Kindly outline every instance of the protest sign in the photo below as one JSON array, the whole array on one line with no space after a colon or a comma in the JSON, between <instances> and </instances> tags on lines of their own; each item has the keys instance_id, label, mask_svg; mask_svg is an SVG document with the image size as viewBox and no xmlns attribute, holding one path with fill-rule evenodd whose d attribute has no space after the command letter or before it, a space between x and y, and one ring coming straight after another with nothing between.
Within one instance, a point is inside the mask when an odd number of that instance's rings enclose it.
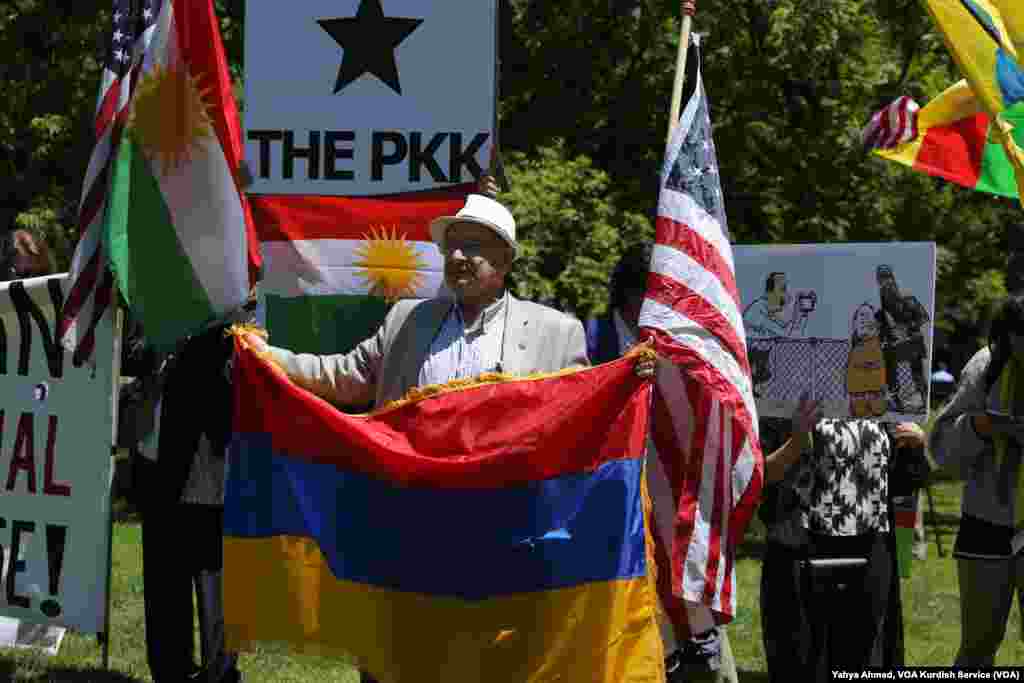
<instances>
[{"instance_id":1,"label":"protest sign","mask_svg":"<svg viewBox=\"0 0 1024 683\"><path fill-rule=\"evenodd\" d=\"M827 416L923 421L927 414L933 330L936 250L934 243L850 244L735 246L736 276L744 308L743 318L759 415L788 418L802 395L817 399Z\"/></svg>"},{"instance_id":2,"label":"protest sign","mask_svg":"<svg viewBox=\"0 0 1024 683\"><path fill-rule=\"evenodd\" d=\"M115 335L109 311L97 329L95 364L76 367L56 338L56 321L63 303L66 274L0 284L0 518L0 544L6 569L3 576L0 615L35 623L68 626L84 632L103 632L107 598L107 575L110 535L111 446L114 415L113 394L117 372Z\"/></svg>"},{"instance_id":3,"label":"protest sign","mask_svg":"<svg viewBox=\"0 0 1024 683\"><path fill-rule=\"evenodd\" d=\"M280 194L358 196L409 192L474 181L489 162L494 113L496 0L454 3L413 0L310 0L300 3L249 3L246 18L246 157L251 160L254 179L250 194Z\"/></svg>"}]
</instances>

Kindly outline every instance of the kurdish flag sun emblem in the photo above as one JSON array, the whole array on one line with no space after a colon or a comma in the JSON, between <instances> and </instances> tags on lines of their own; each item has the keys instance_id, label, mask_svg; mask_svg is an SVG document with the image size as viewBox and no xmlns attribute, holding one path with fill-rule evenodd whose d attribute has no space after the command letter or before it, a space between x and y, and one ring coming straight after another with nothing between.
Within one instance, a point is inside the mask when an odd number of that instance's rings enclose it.
<instances>
[{"instance_id":1,"label":"kurdish flag sun emblem","mask_svg":"<svg viewBox=\"0 0 1024 683\"><path fill-rule=\"evenodd\" d=\"M354 263L360 270L360 276L365 282L371 295L381 297L390 302L405 297L412 297L423 286L425 279L422 271L429 265L406 238L405 234L398 235L397 228L388 229L381 226L372 226L369 234L364 236L365 242L356 248L355 253L357 259Z\"/></svg>"}]
</instances>

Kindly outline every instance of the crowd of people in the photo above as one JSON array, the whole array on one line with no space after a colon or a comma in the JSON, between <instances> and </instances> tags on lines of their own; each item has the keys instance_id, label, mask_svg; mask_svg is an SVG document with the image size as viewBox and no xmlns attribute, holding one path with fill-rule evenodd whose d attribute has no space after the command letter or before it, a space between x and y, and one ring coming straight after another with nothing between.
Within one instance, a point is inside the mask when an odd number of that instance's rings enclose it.
<instances>
[{"instance_id":1,"label":"crowd of people","mask_svg":"<svg viewBox=\"0 0 1024 683\"><path fill-rule=\"evenodd\" d=\"M920 471L897 464L922 457L927 437L916 423L885 424L867 419L824 419L817 403L804 398L790 419L760 421L766 483L759 514L767 529L760 594L763 640L771 681L825 679L833 668L893 667L904 663L899 574L896 563L893 497L914 494L924 483ZM641 338L638 323L651 257L650 244L626 251L610 279L608 315L582 323L565 313L514 297L506 280L520 252L513 215L497 200L494 180L487 178L456 215L434 220L430 234L443 255L445 292L432 299L396 302L377 332L347 353L314 356L268 345L259 335L247 333L243 341L272 356L296 383L338 405L379 405L403 397L411 388L474 377L486 372L524 375L607 362L623 355ZM142 512L147 656L154 681L229 683L242 680L236 654L226 651L221 583L225 458L231 431L230 341L224 336L225 327L252 314L250 306L219 325L182 342L173 354L157 354L144 344L144 331L134 326L126 357L126 373L136 377L123 398L120 439L132 452L134 498ZM963 517L956 544L962 611L962 639L956 665L991 666L1002 639L1013 596L1024 579L1017 528L1017 483L1024 438L1024 424L1013 417L1024 412L1024 294L1008 297L993 325L990 343L967 364L957 390L939 414L929 444L939 464L959 468L964 478ZM716 623L711 610L670 595L658 595L668 682L738 680L726 629ZM12 231L0 246L7 279L53 273L53 261L44 242L26 231ZM165 540L184 526L191 530L191 551L183 555ZM656 375L656 363L639 355L634 372L647 379ZM198 663L194 651L193 620L197 613L200 629ZM658 457L649 441L649 458Z\"/></svg>"}]
</instances>

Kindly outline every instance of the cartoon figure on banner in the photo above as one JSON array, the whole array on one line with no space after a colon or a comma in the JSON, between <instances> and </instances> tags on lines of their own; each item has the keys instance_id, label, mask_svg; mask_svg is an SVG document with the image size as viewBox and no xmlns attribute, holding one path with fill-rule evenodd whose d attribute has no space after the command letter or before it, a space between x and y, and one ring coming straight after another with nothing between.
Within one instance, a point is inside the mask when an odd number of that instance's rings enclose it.
<instances>
[{"instance_id":1,"label":"cartoon figure on banner","mask_svg":"<svg viewBox=\"0 0 1024 683\"><path fill-rule=\"evenodd\" d=\"M869 303L865 302L856 308L852 317L850 347L847 364L847 390L849 397L849 409L851 417L880 417L886 413L887 407L885 394L886 384L886 369L875 308Z\"/></svg>"},{"instance_id":2,"label":"cartoon figure on banner","mask_svg":"<svg viewBox=\"0 0 1024 683\"><path fill-rule=\"evenodd\" d=\"M876 272L881 308L874 314L878 323L884 360L890 407L897 412L924 412L927 400L926 368L928 353L925 337L931 320L927 310L916 297L900 290L891 265L878 265ZM901 364L908 365L915 392L908 401L902 392L898 371Z\"/></svg>"},{"instance_id":3,"label":"cartoon figure on banner","mask_svg":"<svg viewBox=\"0 0 1024 683\"><path fill-rule=\"evenodd\" d=\"M774 347L773 339L803 336L810 314L816 309L817 295L813 290L799 291L794 298L788 294L787 277L783 271L770 272L766 278L764 295L755 300L744 310L743 319L748 338L755 341L749 345L748 351L753 378L755 396L760 397L773 376L771 365L771 353Z\"/></svg>"}]
</instances>

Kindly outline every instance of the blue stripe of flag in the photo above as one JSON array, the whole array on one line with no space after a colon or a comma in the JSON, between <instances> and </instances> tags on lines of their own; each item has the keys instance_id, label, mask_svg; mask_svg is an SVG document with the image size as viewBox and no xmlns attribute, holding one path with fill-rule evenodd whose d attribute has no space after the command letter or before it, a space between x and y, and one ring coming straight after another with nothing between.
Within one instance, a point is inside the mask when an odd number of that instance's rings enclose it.
<instances>
[{"instance_id":1,"label":"blue stripe of flag","mask_svg":"<svg viewBox=\"0 0 1024 683\"><path fill-rule=\"evenodd\" d=\"M458 490L400 486L361 474L338 470L334 465L287 457L273 451L270 435L236 435L231 450L224 524L226 537L256 538L282 535L315 538L336 579L428 595L477 600L498 596L571 587L591 582L640 577L645 573L645 545L640 486L642 466L640 458L607 462L593 472L568 475L524 486L485 490Z\"/></svg>"}]
</instances>

